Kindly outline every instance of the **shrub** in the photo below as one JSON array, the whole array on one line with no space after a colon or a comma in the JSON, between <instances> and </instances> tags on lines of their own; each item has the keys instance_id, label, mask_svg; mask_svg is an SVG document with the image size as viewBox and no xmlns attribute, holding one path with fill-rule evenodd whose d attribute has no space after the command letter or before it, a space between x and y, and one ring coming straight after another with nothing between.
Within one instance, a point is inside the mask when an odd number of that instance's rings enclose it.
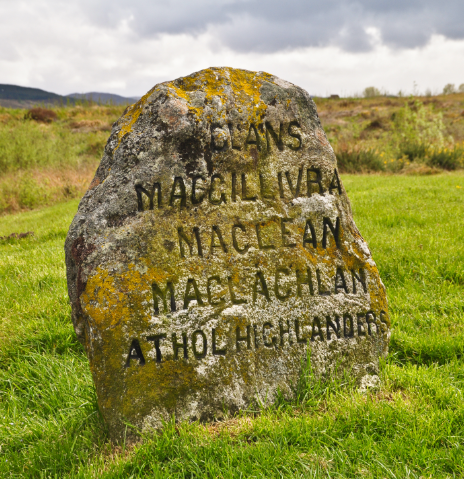
<instances>
[{"instance_id":1,"label":"shrub","mask_svg":"<svg viewBox=\"0 0 464 479\"><path fill-rule=\"evenodd\" d=\"M352 173L373 172L384 171L385 167L384 163L378 154L376 150L360 150L343 148L336 153L339 170L344 173Z\"/></svg>"},{"instance_id":2,"label":"shrub","mask_svg":"<svg viewBox=\"0 0 464 479\"><path fill-rule=\"evenodd\" d=\"M463 83L461 85L460 83L459 89L458 87L459 92L464 93L464 83Z\"/></svg>"},{"instance_id":3,"label":"shrub","mask_svg":"<svg viewBox=\"0 0 464 479\"><path fill-rule=\"evenodd\" d=\"M57 119L57 115L55 111L49 109L43 108L31 108L25 115L25 119L31 119L38 122L49 123Z\"/></svg>"},{"instance_id":4,"label":"shrub","mask_svg":"<svg viewBox=\"0 0 464 479\"><path fill-rule=\"evenodd\" d=\"M406 157L411 161L425 158L427 154L429 145L433 145L439 149L443 149L445 145L444 126L442 113L436 113L430 108L425 107L423 103L418 100L414 100L398 110L392 117L393 126L392 131L392 140L397 153L398 158Z\"/></svg>"},{"instance_id":5,"label":"shrub","mask_svg":"<svg viewBox=\"0 0 464 479\"><path fill-rule=\"evenodd\" d=\"M448 95L446 94L451 94L456 93L455 85L450 83L447 83L443 89L443 94Z\"/></svg>"},{"instance_id":6,"label":"shrub","mask_svg":"<svg viewBox=\"0 0 464 479\"><path fill-rule=\"evenodd\" d=\"M427 160L427 165L434 167L438 167L447 170L455 170L464 167L464 148L457 146L451 149L446 148L442 149L432 150L429 154Z\"/></svg>"},{"instance_id":7,"label":"shrub","mask_svg":"<svg viewBox=\"0 0 464 479\"><path fill-rule=\"evenodd\" d=\"M399 153L399 157L407 157L410 162L415 161L423 159L427 156L428 150L427 146L423 143L411 142L406 142L400 149Z\"/></svg>"},{"instance_id":8,"label":"shrub","mask_svg":"<svg viewBox=\"0 0 464 479\"><path fill-rule=\"evenodd\" d=\"M381 94L380 90L375 87L371 86L372 87L366 87L363 92L363 96L366 98L371 98L376 97L381 95Z\"/></svg>"}]
</instances>

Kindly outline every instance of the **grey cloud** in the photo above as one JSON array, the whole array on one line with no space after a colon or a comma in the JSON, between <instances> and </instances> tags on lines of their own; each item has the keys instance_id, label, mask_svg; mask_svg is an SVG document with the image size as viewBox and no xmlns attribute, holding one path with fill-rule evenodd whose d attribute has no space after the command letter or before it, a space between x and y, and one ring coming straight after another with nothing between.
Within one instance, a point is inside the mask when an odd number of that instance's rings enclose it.
<instances>
[{"instance_id":1,"label":"grey cloud","mask_svg":"<svg viewBox=\"0 0 464 479\"><path fill-rule=\"evenodd\" d=\"M125 20L134 33L141 37L155 37L161 34L187 34L198 35L209 30L218 42L236 51L273 52L304 47L336 45L347 51L364 51L372 49L375 39L365 30L372 26L379 31L382 43L396 49L421 47L425 45L433 34L440 34L452 39L464 39L464 3L460 0L401 0L330 0L324 1L306 0L280 1L274 0L168 0L162 1L134 0L130 2L119 0L81 0L78 4L92 21L106 28L112 28Z\"/></svg>"}]
</instances>

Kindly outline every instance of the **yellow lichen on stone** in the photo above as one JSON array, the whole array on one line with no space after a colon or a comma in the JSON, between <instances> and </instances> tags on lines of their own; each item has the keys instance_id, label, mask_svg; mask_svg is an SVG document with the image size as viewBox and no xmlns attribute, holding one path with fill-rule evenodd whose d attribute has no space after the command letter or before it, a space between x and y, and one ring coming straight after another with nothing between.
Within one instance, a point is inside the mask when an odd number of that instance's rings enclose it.
<instances>
[{"instance_id":1,"label":"yellow lichen on stone","mask_svg":"<svg viewBox=\"0 0 464 479\"><path fill-rule=\"evenodd\" d=\"M254 72L229 68L210 68L183 78L181 82L177 81L168 82L167 86L175 92L180 97L190 103L191 99L189 93L200 89L206 93L206 97L209 101L214 97L220 98L224 104L228 97L227 87L231 88L234 96L243 103L247 103L251 106L247 110L250 120L260 119L267 107L261 100L259 87L261 86L262 81L272 81L272 75L264 72L257 74ZM202 113L204 109L189 104L189 109L195 112L198 118Z\"/></svg>"},{"instance_id":2,"label":"yellow lichen on stone","mask_svg":"<svg viewBox=\"0 0 464 479\"><path fill-rule=\"evenodd\" d=\"M139 100L134 104L129 106L126 110L122 117L118 120L118 124L121 124L121 127L118 133L118 142L115 148L113 154L118 149L123 138L126 135L132 131L132 128L142 112L148 98L154 90L154 88L148 92Z\"/></svg>"}]
</instances>

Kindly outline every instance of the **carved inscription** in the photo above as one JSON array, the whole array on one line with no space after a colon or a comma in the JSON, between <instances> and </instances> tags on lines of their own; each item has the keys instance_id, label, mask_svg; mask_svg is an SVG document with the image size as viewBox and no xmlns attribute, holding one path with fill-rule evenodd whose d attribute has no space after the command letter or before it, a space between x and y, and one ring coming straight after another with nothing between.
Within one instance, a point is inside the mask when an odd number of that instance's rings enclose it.
<instances>
[{"instance_id":1,"label":"carved inscription","mask_svg":"<svg viewBox=\"0 0 464 479\"><path fill-rule=\"evenodd\" d=\"M385 333L388 328L387 313L382 310L377 312L371 310L359 312L355 314L347 313L336 315L330 314L323 317L315 316L308 322L296 319L292 320L281 321L276 325L269 321L259 324L248 323L242 327L238 326L227 335L219 332L220 328L198 329L192 332L173 333L169 334L165 332L146 336L141 339L134 338L129 345L126 363L127 368L133 364L145 365L148 359L147 352L154 347L155 351L154 358L156 363L175 360L204 359L207 355L214 356L225 356L231 354L242 354L248 350L257 350L261 348L270 348L279 349L295 345L306 345L310 342L321 341L325 342L343 339L364 338Z\"/></svg>"},{"instance_id":2,"label":"carved inscription","mask_svg":"<svg viewBox=\"0 0 464 479\"><path fill-rule=\"evenodd\" d=\"M230 251L243 255L253 246L260 250L273 250L279 248L295 248L299 244L307 249L315 249L319 247L326 249L331 246L340 249L342 233L339 216L332 220L328 217L323 217L319 226L322 232L318 238L312 219L307 219L303 231L296 238L288 228L295 223L293 218L277 218L263 222L255 222L251 225L246 225L242 222L238 222L229 226L223 227L216 225L201 228L197 226L190 227L178 226L177 231L179 251L182 258L195 255L202 257L220 252L226 253ZM264 238L269 233L276 233L277 240L270 242Z\"/></svg>"},{"instance_id":3,"label":"carved inscription","mask_svg":"<svg viewBox=\"0 0 464 479\"><path fill-rule=\"evenodd\" d=\"M314 194L324 195L329 194L342 194L341 182L337 170L333 170L330 175L323 176L319 168L303 166L296 171L290 170L277 173L276 177L265 176L262 172L256 175L234 172L229 175L214 174L209 178L195 175L192 179L179 176L174 177L169 185L157 180L150 185L144 185L140 182L135 182L135 191L137 198L137 208L139 212L167 207L185 208L190 205L195 206L207 202L213 205L219 205L237 202L239 198L243 201L272 200L278 198L287 201L301 197L310 197ZM251 188L252 183L260 186L255 189Z\"/></svg>"},{"instance_id":4,"label":"carved inscription","mask_svg":"<svg viewBox=\"0 0 464 479\"><path fill-rule=\"evenodd\" d=\"M250 123L246 125L235 123L230 121L225 125L211 124L211 147L214 152L225 152L230 149L237 150L246 150L255 147L258 151L271 152L274 147L283 152L285 148L295 151L300 150L303 144L300 123L296 120L286 122L280 122L273 124L268 121L261 123Z\"/></svg>"},{"instance_id":5,"label":"carved inscription","mask_svg":"<svg viewBox=\"0 0 464 479\"><path fill-rule=\"evenodd\" d=\"M264 298L268 303L275 298L281 302L287 301L292 297L302 298L309 296L329 296L343 293L356 295L368 293L368 276L363 268L350 270L343 267L337 267L333 273L331 283L324 283L320 269L308 267L301 270L297 269L292 272L288 267L277 267L272 274L259 270L251 277L240 278L240 294L232 278L218 275L209 276L206 280L189 277L184 284L175 285L169 281L164 285L154 282L152 286L153 298L153 312L155 316L174 312L181 309L188 309L192 301L197 306L225 306L256 303L258 298Z\"/></svg>"}]
</instances>

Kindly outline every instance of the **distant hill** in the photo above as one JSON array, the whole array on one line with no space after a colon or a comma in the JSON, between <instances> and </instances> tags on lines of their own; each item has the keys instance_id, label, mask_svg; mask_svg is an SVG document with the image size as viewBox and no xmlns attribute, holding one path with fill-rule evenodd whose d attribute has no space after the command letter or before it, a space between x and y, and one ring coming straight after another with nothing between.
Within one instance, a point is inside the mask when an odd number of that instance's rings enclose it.
<instances>
[{"instance_id":1,"label":"distant hill","mask_svg":"<svg viewBox=\"0 0 464 479\"><path fill-rule=\"evenodd\" d=\"M39 89L6 84L0 84L0 105L8 107L19 108L28 108L38 103L43 103L48 105L52 104L67 103L67 99L66 97Z\"/></svg>"},{"instance_id":2,"label":"distant hill","mask_svg":"<svg viewBox=\"0 0 464 479\"><path fill-rule=\"evenodd\" d=\"M30 108L38 104L44 104L49 106L60 105L75 104L76 100L85 100L92 101L103 104L113 104L117 105L130 104L135 102L140 98L136 97L130 98L108 93L95 92L85 93L74 93L66 96L60 95L40 89L7 84L0 84L0 105L5 107L16 108Z\"/></svg>"},{"instance_id":3,"label":"distant hill","mask_svg":"<svg viewBox=\"0 0 464 479\"><path fill-rule=\"evenodd\" d=\"M139 100L139 97L124 97L119 95L107 93L97 92L91 92L87 93L74 93L67 96L75 99L84 99L102 104L106 104L110 103L118 105L126 104L130 104L134 103Z\"/></svg>"}]
</instances>

